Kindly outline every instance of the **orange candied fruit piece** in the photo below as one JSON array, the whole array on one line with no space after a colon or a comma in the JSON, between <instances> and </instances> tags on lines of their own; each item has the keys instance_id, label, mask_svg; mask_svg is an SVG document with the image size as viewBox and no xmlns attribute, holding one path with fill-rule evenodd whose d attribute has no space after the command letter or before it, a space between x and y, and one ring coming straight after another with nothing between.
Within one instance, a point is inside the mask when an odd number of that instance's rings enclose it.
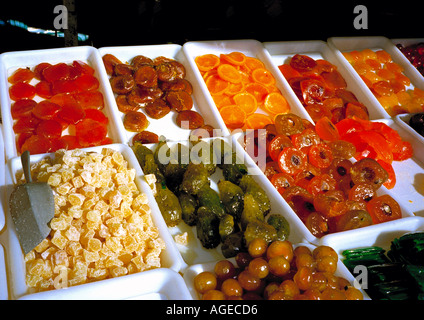
<instances>
[{"instance_id":1,"label":"orange candied fruit piece","mask_svg":"<svg viewBox=\"0 0 424 320\"><path fill-rule=\"evenodd\" d=\"M218 67L217 71L219 77L224 80L233 83L239 83L242 81L242 77L238 71L235 67L229 64L222 64Z\"/></svg>"},{"instance_id":2,"label":"orange candied fruit piece","mask_svg":"<svg viewBox=\"0 0 424 320\"><path fill-rule=\"evenodd\" d=\"M259 104L262 104L264 101L269 92L266 86L263 85L259 83L251 83L246 86L246 91L252 94L256 99Z\"/></svg>"},{"instance_id":3,"label":"orange candied fruit piece","mask_svg":"<svg viewBox=\"0 0 424 320\"><path fill-rule=\"evenodd\" d=\"M241 52L236 51L226 54L221 54L220 57L222 59L234 65L235 65L239 66L244 64L246 60L246 55Z\"/></svg>"},{"instance_id":4,"label":"orange candied fruit piece","mask_svg":"<svg viewBox=\"0 0 424 320\"><path fill-rule=\"evenodd\" d=\"M211 75L213 76L209 76L206 80L206 85L212 95L221 94L223 94L227 89L230 83L226 81L221 79L222 78L217 75Z\"/></svg>"},{"instance_id":5,"label":"orange candied fruit piece","mask_svg":"<svg viewBox=\"0 0 424 320\"><path fill-rule=\"evenodd\" d=\"M377 52L376 50L377 60L384 64L392 61L392 59L389 53L388 53L384 50L378 50Z\"/></svg>"},{"instance_id":6,"label":"orange candied fruit piece","mask_svg":"<svg viewBox=\"0 0 424 320\"><path fill-rule=\"evenodd\" d=\"M225 94L221 94L217 95L212 95L212 97L215 103L218 108L219 109L225 106L232 105L233 103L233 102L230 97Z\"/></svg>"},{"instance_id":7,"label":"orange candied fruit piece","mask_svg":"<svg viewBox=\"0 0 424 320\"><path fill-rule=\"evenodd\" d=\"M246 114L244 110L239 106L235 105L228 105L230 106L225 106L223 107L219 110L222 118L227 127L231 129L242 128L245 123L246 119Z\"/></svg>"},{"instance_id":8,"label":"orange candied fruit piece","mask_svg":"<svg viewBox=\"0 0 424 320\"><path fill-rule=\"evenodd\" d=\"M373 60L377 59L377 53L372 50L367 48L367 49L362 50L363 58L363 59L367 60L365 59L373 59Z\"/></svg>"},{"instance_id":9,"label":"orange candied fruit piece","mask_svg":"<svg viewBox=\"0 0 424 320\"><path fill-rule=\"evenodd\" d=\"M259 68L265 68L264 64L258 59L256 58L250 57L246 57L245 66L251 71L252 71Z\"/></svg>"},{"instance_id":10,"label":"orange candied fruit piece","mask_svg":"<svg viewBox=\"0 0 424 320\"><path fill-rule=\"evenodd\" d=\"M274 77L271 73L271 72L264 68L258 68L252 71L252 79L256 82L260 83L266 86L270 86L275 85L276 82Z\"/></svg>"},{"instance_id":11,"label":"orange candied fruit piece","mask_svg":"<svg viewBox=\"0 0 424 320\"><path fill-rule=\"evenodd\" d=\"M260 113L253 113L246 118L246 125L247 129L263 129L266 125L271 124L273 123L271 118L267 115Z\"/></svg>"},{"instance_id":12,"label":"orange candied fruit piece","mask_svg":"<svg viewBox=\"0 0 424 320\"><path fill-rule=\"evenodd\" d=\"M253 113L257 110L258 105L257 104L256 98L251 94L247 92L237 93L233 98L235 104L242 108L246 113L248 115L252 114Z\"/></svg>"},{"instance_id":13,"label":"orange candied fruit piece","mask_svg":"<svg viewBox=\"0 0 424 320\"><path fill-rule=\"evenodd\" d=\"M266 97L264 101L264 108L271 114L275 115L281 113L287 113L291 110L288 104L286 99L284 97L280 92L270 92Z\"/></svg>"},{"instance_id":14,"label":"orange candied fruit piece","mask_svg":"<svg viewBox=\"0 0 424 320\"><path fill-rule=\"evenodd\" d=\"M206 72L215 68L219 65L220 61L219 57L213 54L206 54L204 55L198 56L195 58L195 62L200 71Z\"/></svg>"}]
</instances>

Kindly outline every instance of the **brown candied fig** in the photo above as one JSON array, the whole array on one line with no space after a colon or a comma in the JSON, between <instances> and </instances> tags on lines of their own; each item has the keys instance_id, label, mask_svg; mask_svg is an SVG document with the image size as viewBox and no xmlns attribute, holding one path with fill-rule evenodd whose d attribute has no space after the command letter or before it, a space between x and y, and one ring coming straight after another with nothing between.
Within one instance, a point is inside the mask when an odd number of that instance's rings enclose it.
<instances>
[{"instance_id":1,"label":"brown candied fig","mask_svg":"<svg viewBox=\"0 0 424 320\"><path fill-rule=\"evenodd\" d=\"M190 110L185 110L178 113L176 120L178 126L185 129L191 129L191 130L199 128L203 126L204 124L204 120L202 116L198 113L196 111Z\"/></svg>"},{"instance_id":2,"label":"brown candied fig","mask_svg":"<svg viewBox=\"0 0 424 320\"><path fill-rule=\"evenodd\" d=\"M148 127L149 123L146 116L143 113L135 111L129 111L131 112L126 113L124 117L123 123L126 130L133 132L139 132L143 131Z\"/></svg>"},{"instance_id":3,"label":"brown candied fig","mask_svg":"<svg viewBox=\"0 0 424 320\"><path fill-rule=\"evenodd\" d=\"M108 75L113 75L114 73L114 67L119 64L122 64L122 62L112 54L105 54L102 58L106 71Z\"/></svg>"},{"instance_id":4,"label":"brown candied fig","mask_svg":"<svg viewBox=\"0 0 424 320\"><path fill-rule=\"evenodd\" d=\"M116 97L116 101L118 108L118 110L124 113L126 113L130 111L136 111L140 108L138 107L136 107L129 104L127 100L127 96L125 95L119 95Z\"/></svg>"},{"instance_id":5,"label":"brown candied fig","mask_svg":"<svg viewBox=\"0 0 424 320\"><path fill-rule=\"evenodd\" d=\"M140 66L137 70L134 75L134 79L136 84L142 86L152 88L152 87L156 87L158 83L158 76L155 69L154 68L150 66L144 65L145 66Z\"/></svg>"},{"instance_id":6,"label":"brown candied fig","mask_svg":"<svg viewBox=\"0 0 424 320\"><path fill-rule=\"evenodd\" d=\"M112 91L117 94L126 94L132 91L135 86L135 82L132 76L128 75L121 75L119 76L115 76L110 79L110 83L112 88Z\"/></svg>"},{"instance_id":7,"label":"brown candied fig","mask_svg":"<svg viewBox=\"0 0 424 320\"><path fill-rule=\"evenodd\" d=\"M153 59L153 61L154 66L156 66L156 67L162 64L167 63L174 61L173 59L162 56L159 56Z\"/></svg>"},{"instance_id":8,"label":"brown candied fig","mask_svg":"<svg viewBox=\"0 0 424 320\"><path fill-rule=\"evenodd\" d=\"M131 62L131 65L137 69L142 66L147 65L153 65L153 61L152 59L142 55L138 55L134 57Z\"/></svg>"},{"instance_id":9,"label":"brown candied fig","mask_svg":"<svg viewBox=\"0 0 424 320\"><path fill-rule=\"evenodd\" d=\"M175 60L173 61L172 61L169 63L173 66L176 73L176 78L179 79L184 79L186 75L186 71L184 65L181 63Z\"/></svg>"},{"instance_id":10,"label":"brown candied fig","mask_svg":"<svg viewBox=\"0 0 424 320\"><path fill-rule=\"evenodd\" d=\"M180 112L186 110L191 110L193 106L193 101L191 97L187 92L183 91L179 90L181 91L176 91L168 92L166 96L166 100L171 108L178 112Z\"/></svg>"},{"instance_id":11,"label":"brown candied fig","mask_svg":"<svg viewBox=\"0 0 424 320\"><path fill-rule=\"evenodd\" d=\"M205 138L209 138L214 137L214 128L210 125L206 124L202 126L193 130L190 135L190 137L196 137L198 141L199 140Z\"/></svg>"},{"instance_id":12,"label":"brown candied fig","mask_svg":"<svg viewBox=\"0 0 424 320\"><path fill-rule=\"evenodd\" d=\"M128 103L134 107L143 108L147 106L150 103L161 97L162 93L162 91L158 88L153 88L141 87L137 86L127 97Z\"/></svg>"},{"instance_id":13,"label":"brown candied fig","mask_svg":"<svg viewBox=\"0 0 424 320\"><path fill-rule=\"evenodd\" d=\"M174 65L170 63L162 63L156 67L157 74L160 81L169 82L171 82L177 79L177 71Z\"/></svg>"},{"instance_id":14,"label":"brown candied fig","mask_svg":"<svg viewBox=\"0 0 424 320\"><path fill-rule=\"evenodd\" d=\"M159 142L159 138L158 135L152 132L146 130L141 132L140 132L135 135L132 140L133 145L137 142L144 144L157 143Z\"/></svg>"},{"instance_id":15,"label":"brown candied fig","mask_svg":"<svg viewBox=\"0 0 424 320\"><path fill-rule=\"evenodd\" d=\"M132 76L134 72L134 67L130 65L126 64L116 64L114 68L114 74L118 76L119 75L128 75Z\"/></svg>"},{"instance_id":16,"label":"brown candied fig","mask_svg":"<svg viewBox=\"0 0 424 320\"><path fill-rule=\"evenodd\" d=\"M376 190L381 187L382 184L387 181L388 177L387 171L375 160L371 158L364 158L351 165L350 172L352 180L354 184L366 183L370 183L374 188Z\"/></svg>"},{"instance_id":17,"label":"brown candied fig","mask_svg":"<svg viewBox=\"0 0 424 320\"><path fill-rule=\"evenodd\" d=\"M156 100L150 103L145 107L145 111L148 116L155 119L159 119L164 117L165 116L169 113L171 109L164 100L160 99L156 99Z\"/></svg>"}]
</instances>

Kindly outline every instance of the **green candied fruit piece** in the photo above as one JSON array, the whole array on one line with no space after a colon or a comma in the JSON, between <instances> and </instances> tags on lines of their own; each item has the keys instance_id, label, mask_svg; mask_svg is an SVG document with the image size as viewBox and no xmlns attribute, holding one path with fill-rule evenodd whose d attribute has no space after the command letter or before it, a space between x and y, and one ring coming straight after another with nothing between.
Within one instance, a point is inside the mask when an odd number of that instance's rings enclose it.
<instances>
[{"instance_id":1,"label":"green candied fruit piece","mask_svg":"<svg viewBox=\"0 0 424 320\"><path fill-rule=\"evenodd\" d=\"M239 232L233 233L227 236L223 242L221 248L222 253L225 258L230 258L236 256L239 252L243 252L247 250L245 246L243 232Z\"/></svg>"},{"instance_id":2,"label":"green candied fruit piece","mask_svg":"<svg viewBox=\"0 0 424 320\"><path fill-rule=\"evenodd\" d=\"M277 231L277 240L283 241L288 239L288 238L290 234L290 226L288 222L282 215L278 214L271 214L268 218L267 223L273 226Z\"/></svg>"},{"instance_id":3,"label":"green candied fruit piece","mask_svg":"<svg viewBox=\"0 0 424 320\"><path fill-rule=\"evenodd\" d=\"M264 217L269 213L271 209L271 205L270 200L266 193L259 185L254 179L251 175L244 175L241 179L239 185L243 191L247 194L251 194L255 199L258 204L260 209L263 214Z\"/></svg>"},{"instance_id":4,"label":"green candied fruit piece","mask_svg":"<svg viewBox=\"0 0 424 320\"><path fill-rule=\"evenodd\" d=\"M170 190L166 187L165 183L156 183L156 188L157 192L155 196L155 199L161 212L164 219L168 227L173 227L177 225L181 222L182 216L182 210L178 199L176 195Z\"/></svg>"},{"instance_id":5,"label":"green candied fruit piece","mask_svg":"<svg viewBox=\"0 0 424 320\"><path fill-rule=\"evenodd\" d=\"M200 206L204 206L209 208L218 218L222 218L225 214L224 208L221 202L219 195L216 191L211 188L209 184L206 184L201 187L197 193L197 199Z\"/></svg>"},{"instance_id":6,"label":"green candied fruit piece","mask_svg":"<svg viewBox=\"0 0 424 320\"><path fill-rule=\"evenodd\" d=\"M197 195L200 189L205 185L209 185L210 182L208 178L208 174L207 170L202 163L196 164L190 163L187 168L184 174L182 182L180 187L182 191L192 195Z\"/></svg>"},{"instance_id":7,"label":"green candied fruit piece","mask_svg":"<svg viewBox=\"0 0 424 320\"><path fill-rule=\"evenodd\" d=\"M196 225L197 221L197 212L198 204L196 199L192 196L188 194L184 193L180 193L178 197L181 206L182 212L182 218L185 223L190 226L192 226Z\"/></svg>"},{"instance_id":8,"label":"green candied fruit piece","mask_svg":"<svg viewBox=\"0 0 424 320\"><path fill-rule=\"evenodd\" d=\"M219 233L222 241L224 241L229 235L239 231L239 228L237 223L235 222L234 217L228 214L225 214L220 220L219 229Z\"/></svg>"},{"instance_id":9,"label":"green candied fruit piece","mask_svg":"<svg viewBox=\"0 0 424 320\"><path fill-rule=\"evenodd\" d=\"M260 238L265 240L268 244L275 240L277 236L277 232L275 228L267 223L263 221L258 220L254 220L249 222L244 232L244 237L246 244L247 247L251 241L256 238Z\"/></svg>"},{"instance_id":10,"label":"green candied fruit piece","mask_svg":"<svg viewBox=\"0 0 424 320\"><path fill-rule=\"evenodd\" d=\"M259 206L252 194L246 194L244 197L244 208L241 214L241 218L240 220L243 231L246 228L249 223L249 222L258 220L260 221L264 221L264 218Z\"/></svg>"},{"instance_id":11,"label":"green candied fruit piece","mask_svg":"<svg viewBox=\"0 0 424 320\"><path fill-rule=\"evenodd\" d=\"M220 221L218 217L207 207L202 206L198 208L197 215L198 217L196 227L197 236L201 243L204 248L209 249L217 247L220 243L219 226Z\"/></svg>"},{"instance_id":12,"label":"green candied fruit piece","mask_svg":"<svg viewBox=\"0 0 424 320\"><path fill-rule=\"evenodd\" d=\"M218 181L218 187L220 198L223 204L225 211L229 214L235 217L237 221L239 221L244 207L244 195L243 191L240 187L233 183L229 181L223 180Z\"/></svg>"},{"instance_id":13,"label":"green candied fruit piece","mask_svg":"<svg viewBox=\"0 0 424 320\"><path fill-rule=\"evenodd\" d=\"M371 247L366 247L353 249L343 250L342 255L349 259L350 258L364 257L367 256L380 255L385 253L385 251L383 248L376 246L369 246Z\"/></svg>"}]
</instances>

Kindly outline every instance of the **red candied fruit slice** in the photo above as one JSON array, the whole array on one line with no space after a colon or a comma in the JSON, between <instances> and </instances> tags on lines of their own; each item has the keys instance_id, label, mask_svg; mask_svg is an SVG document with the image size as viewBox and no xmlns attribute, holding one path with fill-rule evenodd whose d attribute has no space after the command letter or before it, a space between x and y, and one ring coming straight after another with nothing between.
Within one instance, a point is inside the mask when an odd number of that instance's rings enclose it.
<instances>
[{"instance_id":1,"label":"red candied fruit slice","mask_svg":"<svg viewBox=\"0 0 424 320\"><path fill-rule=\"evenodd\" d=\"M27 117L31 115L33 109L37 104L34 100L30 99L22 99L13 103L11 107L11 114L13 119L15 120L23 117Z\"/></svg>"},{"instance_id":2,"label":"red candied fruit slice","mask_svg":"<svg viewBox=\"0 0 424 320\"><path fill-rule=\"evenodd\" d=\"M46 62L44 62L39 64L34 68L35 79L36 78L38 80L45 80L43 74L44 69L51 66L51 64Z\"/></svg>"},{"instance_id":3,"label":"red candied fruit slice","mask_svg":"<svg viewBox=\"0 0 424 320\"><path fill-rule=\"evenodd\" d=\"M359 135L363 141L366 141L371 148L377 153L377 160L379 159L384 161L390 164L393 160L393 154L390 150L389 146L386 140L383 136L378 133L374 131L364 131L359 133Z\"/></svg>"},{"instance_id":4,"label":"red candied fruit slice","mask_svg":"<svg viewBox=\"0 0 424 320\"><path fill-rule=\"evenodd\" d=\"M61 137L62 131L62 125L58 121L52 120L42 120L36 129L36 134L43 137L51 139L57 139Z\"/></svg>"},{"instance_id":5,"label":"red candied fruit slice","mask_svg":"<svg viewBox=\"0 0 424 320\"><path fill-rule=\"evenodd\" d=\"M33 133L40 122L40 120L35 117L31 115L31 116L18 119L13 126L13 131L14 129L15 134L24 133Z\"/></svg>"},{"instance_id":6,"label":"red candied fruit slice","mask_svg":"<svg viewBox=\"0 0 424 320\"><path fill-rule=\"evenodd\" d=\"M22 99L26 99L24 98L30 99L34 98L35 94L35 90L34 86L24 82L19 82L12 85L9 89L9 94L11 99L15 101Z\"/></svg>"},{"instance_id":7,"label":"red candied fruit slice","mask_svg":"<svg viewBox=\"0 0 424 320\"><path fill-rule=\"evenodd\" d=\"M300 82L300 87L302 94L304 102L309 105L310 104L318 103L322 102L324 96L325 90L324 84L321 81L312 79L307 79L309 80L304 80Z\"/></svg>"},{"instance_id":8,"label":"red candied fruit slice","mask_svg":"<svg viewBox=\"0 0 424 320\"><path fill-rule=\"evenodd\" d=\"M316 123L316 124L315 128L316 132L321 139L328 141L333 141L340 140L340 135L337 128L331 121L331 120L326 117L321 117Z\"/></svg>"},{"instance_id":9,"label":"red candied fruit slice","mask_svg":"<svg viewBox=\"0 0 424 320\"><path fill-rule=\"evenodd\" d=\"M47 120L54 118L56 115L61 109L59 105L47 100L42 100L44 101L39 102L34 108L32 112L34 116L40 119Z\"/></svg>"},{"instance_id":10,"label":"red candied fruit slice","mask_svg":"<svg viewBox=\"0 0 424 320\"><path fill-rule=\"evenodd\" d=\"M309 159L309 162L314 166L318 168L325 168L329 167L333 160L333 155L331 149L327 144L321 143L320 144L314 145L310 148L308 155Z\"/></svg>"},{"instance_id":11,"label":"red candied fruit slice","mask_svg":"<svg viewBox=\"0 0 424 320\"><path fill-rule=\"evenodd\" d=\"M16 146L18 153L22 153L22 147L26 140L34 134L30 133L24 133L26 132L18 134L18 137L16 141Z\"/></svg>"},{"instance_id":12,"label":"red candied fruit slice","mask_svg":"<svg viewBox=\"0 0 424 320\"><path fill-rule=\"evenodd\" d=\"M367 109L362 105L361 105L358 103L347 103L345 111L345 114L346 118L352 118L354 117L365 120L369 120L369 117Z\"/></svg>"},{"instance_id":13,"label":"red candied fruit slice","mask_svg":"<svg viewBox=\"0 0 424 320\"><path fill-rule=\"evenodd\" d=\"M94 120L90 119L84 119L76 124L75 128L76 136L81 146L95 146L100 144L106 137L107 133L107 129L106 125Z\"/></svg>"},{"instance_id":14,"label":"red candied fruit slice","mask_svg":"<svg viewBox=\"0 0 424 320\"><path fill-rule=\"evenodd\" d=\"M70 124L75 124L81 121L85 116L85 112L83 108L77 104L67 104L63 106L58 114L58 117L66 122Z\"/></svg>"},{"instance_id":15,"label":"red candied fruit slice","mask_svg":"<svg viewBox=\"0 0 424 320\"><path fill-rule=\"evenodd\" d=\"M27 139L22 146L21 151L23 152L27 150L33 155L36 154L48 153L51 149L51 142L49 138L46 138L41 136L35 135L33 135Z\"/></svg>"},{"instance_id":16,"label":"red candied fruit slice","mask_svg":"<svg viewBox=\"0 0 424 320\"><path fill-rule=\"evenodd\" d=\"M78 148L82 148L79 142L77 137L72 135L64 135L58 139L53 142L53 144L52 149L55 151L60 149L64 149L71 150Z\"/></svg>"},{"instance_id":17,"label":"red candied fruit slice","mask_svg":"<svg viewBox=\"0 0 424 320\"><path fill-rule=\"evenodd\" d=\"M58 80L65 80L69 79L70 75L70 67L65 63L60 63L46 67L43 71L42 74L45 80L51 83Z\"/></svg>"},{"instance_id":18,"label":"red candied fruit slice","mask_svg":"<svg viewBox=\"0 0 424 320\"><path fill-rule=\"evenodd\" d=\"M93 76L88 74L84 74L76 79L75 82L76 87L79 92L94 90L97 90L99 87L99 82L97 78Z\"/></svg>"},{"instance_id":19,"label":"red candied fruit slice","mask_svg":"<svg viewBox=\"0 0 424 320\"><path fill-rule=\"evenodd\" d=\"M331 190L335 190L337 184L336 180L329 175L327 174L322 174L312 178L310 182L307 187L307 191L314 196L316 196L319 194L324 193Z\"/></svg>"},{"instance_id":20,"label":"red candied fruit slice","mask_svg":"<svg viewBox=\"0 0 424 320\"><path fill-rule=\"evenodd\" d=\"M398 203L389 195L386 194L378 197L375 197L369 201L366 205L367 210L371 216L373 221L375 224L398 219L402 217L402 212L400 207Z\"/></svg>"},{"instance_id":21,"label":"red candied fruit slice","mask_svg":"<svg viewBox=\"0 0 424 320\"><path fill-rule=\"evenodd\" d=\"M70 104L78 104L76 100L73 95L65 93L61 93L63 94L58 94L53 96L50 100L52 102L57 104L62 107L65 105Z\"/></svg>"},{"instance_id":22,"label":"red candied fruit slice","mask_svg":"<svg viewBox=\"0 0 424 320\"><path fill-rule=\"evenodd\" d=\"M73 93L79 91L79 89L76 83L76 80L59 80L52 82L52 94L55 95L63 93Z\"/></svg>"},{"instance_id":23,"label":"red candied fruit slice","mask_svg":"<svg viewBox=\"0 0 424 320\"><path fill-rule=\"evenodd\" d=\"M46 99L50 99L53 95L52 91L52 87L50 83L46 81L41 81L35 85L36 94L42 98Z\"/></svg>"},{"instance_id":24,"label":"red candied fruit slice","mask_svg":"<svg viewBox=\"0 0 424 320\"><path fill-rule=\"evenodd\" d=\"M413 155L413 149L411 143L407 141L402 141L402 143L401 150L398 152L394 152L393 155L393 160L398 161L402 161L411 158Z\"/></svg>"},{"instance_id":25,"label":"red candied fruit slice","mask_svg":"<svg viewBox=\"0 0 424 320\"><path fill-rule=\"evenodd\" d=\"M334 90L340 89L344 89L348 86L346 82L342 76L337 70L334 70L330 72L323 72L321 75L323 78L328 87Z\"/></svg>"},{"instance_id":26,"label":"red candied fruit slice","mask_svg":"<svg viewBox=\"0 0 424 320\"><path fill-rule=\"evenodd\" d=\"M341 137L343 138L344 136L353 132L357 132L365 130L364 129L361 123L353 119L347 118L349 119L344 119L340 121L336 124L335 125Z\"/></svg>"},{"instance_id":27,"label":"red candied fruit slice","mask_svg":"<svg viewBox=\"0 0 424 320\"><path fill-rule=\"evenodd\" d=\"M299 149L292 147L287 147L282 150L279 155L278 160L279 167L282 172L285 172L290 175L295 175L299 173L304 170L307 166L308 162L307 155Z\"/></svg>"},{"instance_id":28,"label":"red candied fruit slice","mask_svg":"<svg viewBox=\"0 0 424 320\"><path fill-rule=\"evenodd\" d=\"M302 77L300 73L289 65L288 64L285 64L278 66L279 69L283 75L286 79L288 81L293 78L298 78Z\"/></svg>"},{"instance_id":29,"label":"red candied fruit slice","mask_svg":"<svg viewBox=\"0 0 424 320\"><path fill-rule=\"evenodd\" d=\"M290 62L290 66L300 72L310 71L315 68L317 64L316 61L308 56L304 55L296 54L291 58Z\"/></svg>"},{"instance_id":30,"label":"red candied fruit slice","mask_svg":"<svg viewBox=\"0 0 424 320\"><path fill-rule=\"evenodd\" d=\"M388 189L392 189L395 186L396 182L396 175L392 165L386 162L381 160L377 160L378 163L386 170L388 174L388 178L385 183L382 184Z\"/></svg>"},{"instance_id":31,"label":"red candied fruit slice","mask_svg":"<svg viewBox=\"0 0 424 320\"><path fill-rule=\"evenodd\" d=\"M83 61L75 60L74 62L73 60L72 66L80 72L80 74L86 74L93 75L95 71L91 66L84 62Z\"/></svg>"},{"instance_id":32,"label":"red candied fruit slice","mask_svg":"<svg viewBox=\"0 0 424 320\"><path fill-rule=\"evenodd\" d=\"M95 109L86 109L85 112L85 118L94 120L106 125L108 124L109 120L104 114L102 111Z\"/></svg>"},{"instance_id":33,"label":"red candied fruit slice","mask_svg":"<svg viewBox=\"0 0 424 320\"><path fill-rule=\"evenodd\" d=\"M35 74L28 68L20 68L14 72L8 79L9 83L14 84L21 82L29 82L34 78Z\"/></svg>"},{"instance_id":34,"label":"red candied fruit slice","mask_svg":"<svg viewBox=\"0 0 424 320\"><path fill-rule=\"evenodd\" d=\"M102 93L98 91L87 91L85 92L75 93L73 96L80 106L85 109L98 109L100 110L104 108L104 101Z\"/></svg>"}]
</instances>

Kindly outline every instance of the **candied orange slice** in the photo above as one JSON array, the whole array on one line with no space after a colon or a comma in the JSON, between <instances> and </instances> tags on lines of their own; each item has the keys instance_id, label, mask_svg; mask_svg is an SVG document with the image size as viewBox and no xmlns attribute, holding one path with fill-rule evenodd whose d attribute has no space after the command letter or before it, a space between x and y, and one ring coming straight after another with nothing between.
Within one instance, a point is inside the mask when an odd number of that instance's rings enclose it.
<instances>
[{"instance_id":1,"label":"candied orange slice","mask_svg":"<svg viewBox=\"0 0 424 320\"><path fill-rule=\"evenodd\" d=\"M218 109L221 109L222 107L234 104L234 103L228 95L224 94L221 94L217 95L213 95L212 97Z\"/></svg>"},{"instance_id":2,"label":"candied orange slice","mask_svg":"<svg viewBox=\"0 0 424 320\"><path fill-rule=\"evenodd\" d=\"M274 115L276 114L283 113L287 113L290 111L290 107L287 102L287 101L281 93L277 92L270 92L266 97L264 101L264 108L270 113Z\"/></svg>"},{"instance_id":3,"label":"candied orange slice","mask_svg":"<svg viewBox=\"0 0 424 320\"><path fill-rule=\"evenodd\" d=\"M275 84L275 79L271 72L266 69L262 68L258 68L252 71L252 79L256 82L260 83L266 86L270 86Z\"/></svg>"},{"instance_id":4,"label":"candied orange slice","mask_svg":"<svg viewBox=\"0 0 424 320\"><path fill-rule=\"evenodd\" d=\"M222 64L218 67L217 71L219 76L222 79L232 83L237 83L241 82L242 78L242 77L238 70L233 66L229 64Z\"/></svg>"},{"instance_id":5,"label":"candied orange slice","mask_svg":"<svg viewBox=\"0 0 424 320\"><path fill-rule=\"evenodd\" d=\"M195 62L200 71L204 71L205 72L211 70L215 68L219 65L220 61L219 57L213 54L206 54L204 55L198 56L195 58Z\"/></svg>"},{"instance_id":6,"label":"candied orange slice","mask_svg":"<svg viewBox=\"0 0 424 320\"><path fill-rule=\"evenodd\" d=\"M244 64L246 60L246 56L242 53L237 51L226 54L221 54L221 59L222 59L234 65L235 65L239 66Z\"/></svg>"},{"instance_id":7,"label":"candied orange slice","mask_svg":"<svg viewBox=\"0 0 424 320\"><path fill-rule=\"evenodd\" d=\"M259 59L251 57L246 57L245 66L251 71L252 71L259 68L265 68L265 66Z\"/></svg>"},{"instance_id":8,"label":"candied orange slice","mask_svg":"<svg viewBox=\"0 0 424 320\"><path fill-rule=\"evenodd\" d=\"M251 93L256 99L258 103L258 104L262 104L264 101L269 92L268 88L265 86L259 83L251 83L245 86L245 88L246 92Z\"/></svg>"},{"instance_id":9,"label":"candied orange slice","mask_svg":"<svg viewBox=\"0 0 424 320\"><path fill-rule=\"evenodd\" d=\"M246 114L244 110L240 107L236 105L228 105L230 106L225 106L223 107L219 110L222 118L227 127L231 129L242 128L246 120Z\"/></svg>"},{"instance_id":10,"label":"candied orange slice","mask_svg":"<svg viewBox=\"0 0 424 320\"><path fill-rule=\"evenodd\" d=\"M226 94L230 96L233 96L243 91L245 87L243 82L238 82L240 83L230 83L227 90L226 89Z\"/></svg>"},{"instance_id":11,"label":"candied orange slice","mask_svg":"<svg viewBox=\"0 0 424 320\"><path fill-rule=\"evenodd\" d=\"M245 111L247 115L249 115L253 113L257 110L258 105L257 104L256 98L251 94L247 92L243 92L243 93L236 94L233 98L235 104L239 106Z\"/></svg>"},{"instance_id":12,"label":"candied orange slice","mask_svg":"<svg viewBox=\"0 0 424 320\"><path fill-rule=\"evenodd\" d=\"M208 89L212 95L223 94L227 89L230 83L222 79L217 75L210 75L206 80L206 85Z\"/></svg>"},{"instance_id":13,"label":"candied orange slice","mask_svg":"<svg viewBox=\"0 0 424 320\"><path fill-rule=\"evenodd\" d=\"M260 113L253 113L246 118L246 128L249 129L263 129L266 125L271 124L272 124L272 119L268 116L264 114Z\"/></svg>"}]
</instances>

